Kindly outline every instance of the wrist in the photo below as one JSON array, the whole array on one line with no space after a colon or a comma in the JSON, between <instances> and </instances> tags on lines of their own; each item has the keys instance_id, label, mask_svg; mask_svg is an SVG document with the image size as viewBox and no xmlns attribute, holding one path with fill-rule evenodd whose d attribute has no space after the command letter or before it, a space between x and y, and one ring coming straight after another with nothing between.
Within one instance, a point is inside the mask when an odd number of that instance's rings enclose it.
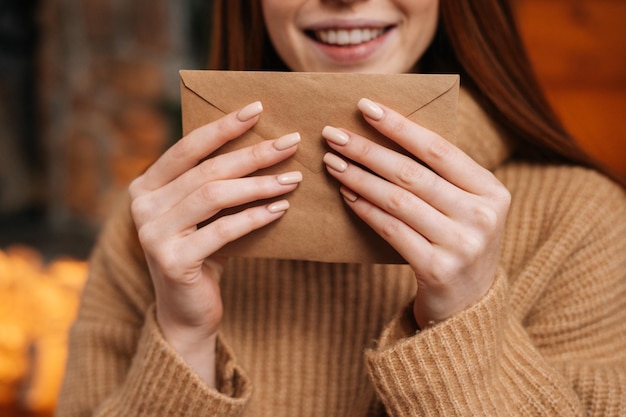
<instances>
[{"instance_id":1,"label":"wrist","mask_svg":"<svg viewBox=\"0 0 626 417\"><path fill-rule=\"evenodd\" d=\"M469 291L460 292L451 292L443 296L438 297L433 295L418 291L414 300L413 313L417 324L420 330L424 330L445 321L462 312L474 305L488 292L489 288L472 295Z\"/></svg>"},{"instance_id":2,"label":"wrist","mask_svg":"<svg viewBox=\"0 0 626 417\"><path fill-rule=\"evenodd\" d=\"M445 321L464 309L468 305L464 304L462 306L456 305L444 308L443 304L438 303L436 308L429 308L426 302L416 297L414 301L413 312L414 318L419 329L421 330L425 330Z\"/></svg>"},{"instance_id":3,"label":"wrist","mask_svg":"<svg viewBox=\"0 0 626 417\"><path fill-rule=\"evenodd\" d=\"M196 373L210 388L217 388L216 377L216 358L217 332L207 334L196 329L187 329L175 328L163 324L157 319L164 339Z\"/></svg>"},{"instance_id":4,"label":"wrist","mask_svg":"<svg viewBox=\"0 0 626 417\"><path fill-rule=\"evenodd\" d=\"M217 389L216 372L216 354L217 334L214 334L206 340L202 342L186 343L178 341L169 342L172 347L179 353L182 358L198 375L209 387Z\"/></svg>"}]
</instances>

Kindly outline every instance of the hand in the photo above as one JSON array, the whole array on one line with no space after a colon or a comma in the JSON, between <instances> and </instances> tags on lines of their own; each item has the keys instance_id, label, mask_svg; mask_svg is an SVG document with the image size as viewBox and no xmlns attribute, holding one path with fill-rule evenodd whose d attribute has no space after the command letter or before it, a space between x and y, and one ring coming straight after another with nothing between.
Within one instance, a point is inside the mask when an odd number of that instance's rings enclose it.
<instances>
[{"instance_id":1,"label":"hand","mask_svg":"<svg viewBox=\"0 0 626 417\"><path fill-rule=\"evenodd\" d=\"M300 136L296 133L208 159L204 159L224 144L242 135L258 121L262 107L260 102L255 102L214 122L195 130L172 146L142 175L132 182L129 188L132 201L132 214L145 255L155 289L157 320L165 338L210 385L214 385L214 365L213 358L216 335L223 313L219 282L225 260L212 255L229 242L280 218L288 207L288 202L284 200L268 205L253 207L231 215L224 216L201 228L196 226L225 208L263 199L276 197L294 190L303 177L300 172L294 172L273 176L244 177L259 169L273 165L295 154Z\"/></svg>"},{"instance_id":2,"label":"hand","mask_svg":"<svg viewBox=\"0 0 626 417\"><path fill-rule=\"evenodd\" d=\"M328 152L324 157L329 173L343 184L341 191L348 206L401 254L414 271L418 287L414 305L414 315L421 329L446 319L474 303L487 292L494 281L504 226L510 203L510 194L491 172L481 167L467 155L437 134L416 124L390 109L363 98L358 104L368 123L427 165L431 170L409 157L376 144L368 139L348 131L330 127L324 129L323 134L331 148L346 158ZM352 160L370 169L375 175L350 162Z\"/></svg>"}]
</instances>

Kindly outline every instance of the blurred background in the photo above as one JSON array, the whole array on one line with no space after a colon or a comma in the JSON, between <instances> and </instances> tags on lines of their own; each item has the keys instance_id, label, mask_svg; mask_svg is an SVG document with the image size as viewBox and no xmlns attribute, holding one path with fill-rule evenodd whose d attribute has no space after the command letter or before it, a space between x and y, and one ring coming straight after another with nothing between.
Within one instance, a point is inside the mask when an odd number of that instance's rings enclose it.
<instances>
[{"instance_id":1,"label":"blurred background","mask_svg":"<svg viewBox=\"0 0 626 417\"><path fill-rule=\"evenodd\" d=\"M209 0L1 0L0 5L0 416L51 416L62 376L66 355L67 331L75 315L86 272L86 260L96 235L113 202L133 178L180 136L179 68L204 68L207 48L207 25L210 20ZM568 128L586 149L626 176L626 6L624 0L515 0L516 11L530 56L551 101Z\"/></svg>"}]
</instances>

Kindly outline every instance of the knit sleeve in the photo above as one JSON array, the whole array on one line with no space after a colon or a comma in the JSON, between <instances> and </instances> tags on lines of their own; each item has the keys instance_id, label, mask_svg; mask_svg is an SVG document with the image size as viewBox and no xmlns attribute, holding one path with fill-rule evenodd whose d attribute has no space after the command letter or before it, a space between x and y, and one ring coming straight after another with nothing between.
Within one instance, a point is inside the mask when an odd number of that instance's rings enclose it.
<instances>
[{"instance_id":1,"label":"knit sleeve","mask_svg":"<svg viewBox=\"0 0 626 417\"><path fill-rule=\"evenodd\" d=\"M411 309L407 308L390 323L382 335L377 348L368 352L366 358L371 378L379 396L391 416L439 415L626 416L626 200L621 189L587 178L586 191L577 190L560 195L568 212L557 220L550 236L545 239L513 282L501 268L492 288L478 303L446 321L415 334Z\"/></svg>"},{"instance_id":2,"label":"knit sleeve","mask_svg":"<svg viewBox=\"0 0 626 417\"><path fill-rule=\"evenodd\" d=\"M252 385L246 375L235 362L233 354L220 335L216 346L218 390L210 389L162 337L154 312L154 296L141 251L136 245L134 228L126 209L122 209L107 224L90 259L90 276L82 297L79 315L71 330L69 354L66 372L56 411L58 416L150 416L165 415L188 416L240 416L249 400Z\"/></svg>"},{"instance_id":3,"label":"knit sleeve","mask_svg":"<svg viewBox=\"0 0 626 417\"><path fill-rule=\"evenodd\" d=\"M547 284L545 289L524 317L524 329L533 343L550 364L566 378L576 393L586 416L626 416L626 191L597 175L591 175L574 184L570 206L571 220L563 215L563 223L571 238L563 244L566 259L554 269L553 277Z\"/></svg>"},{"instance_id":4,"label":"knit sleeve","mask_svg":"<svg viewBox=\"0 0 626 417\"><path fill-rule=\"evenodd\" d=\"M412 335L409 333L412 309L408 308L395 318L382 335L378 349L367 354L367 361L374 384L380 397L391 416L468 415L533 415L532 410L522 411L525 407L534 407L524 401L530 397L546 406L536 415L576 415L576 398L563 377L554 372L534 348L523 330L510 319L506 304L507 280L500 273L493 287L480 302L450 319L424 331ZM519 374L525 374L523 379L518 380Z\"/></svg>"}]
</instances>

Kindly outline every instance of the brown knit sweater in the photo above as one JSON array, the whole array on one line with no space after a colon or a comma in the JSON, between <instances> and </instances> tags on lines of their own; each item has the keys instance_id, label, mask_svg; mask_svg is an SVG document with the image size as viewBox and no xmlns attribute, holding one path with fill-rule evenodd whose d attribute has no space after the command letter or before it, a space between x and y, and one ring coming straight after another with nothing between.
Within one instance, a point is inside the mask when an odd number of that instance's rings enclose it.
<instances>
[{"instance_id":1,"label":"brown knit sweater","mask_svg":"<svg viewBox=\"0 0 626 417\"><path fill-rule=\"evenodd\" d=\"M231 259L221 283L225 314L218 341L218 390L209 389L164 340L155 319L153 291L126 201L106 226L92 256L90 278L83 297L79 317L72 330L69 362L57 413L61 416L410 416L459 415L626 416L626 198L624 190L597 174L582 168L538 166L508 160L509 150L497 131L472 100L462 94L458 145L483 165L493 170L514 197L505 233L500 268L493 287L479 302L448 320L418 333L409 307L415 292L414 278L406 266L330 264L291 261Z\"/></svg>"}]
</instances>

